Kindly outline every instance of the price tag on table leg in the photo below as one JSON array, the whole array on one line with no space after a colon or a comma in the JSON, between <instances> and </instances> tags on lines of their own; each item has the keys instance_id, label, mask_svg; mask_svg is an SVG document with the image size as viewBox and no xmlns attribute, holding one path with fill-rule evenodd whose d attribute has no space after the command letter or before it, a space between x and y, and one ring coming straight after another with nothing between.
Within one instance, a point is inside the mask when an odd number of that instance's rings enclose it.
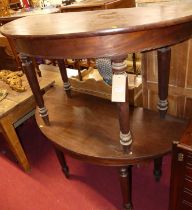
<instances>
[{"instance_id":1,"label":"price tag on table leg","mask_svg":"<svg viewBox=\"0 0 192 210\"><path fill-rule=\"evenodd\" d=\"M112 80L112 99L110 99L114 102L125 102L126 100L126 84L127 74L120 74L118 75L114 74Z\"/></svg>"}]
</instances>

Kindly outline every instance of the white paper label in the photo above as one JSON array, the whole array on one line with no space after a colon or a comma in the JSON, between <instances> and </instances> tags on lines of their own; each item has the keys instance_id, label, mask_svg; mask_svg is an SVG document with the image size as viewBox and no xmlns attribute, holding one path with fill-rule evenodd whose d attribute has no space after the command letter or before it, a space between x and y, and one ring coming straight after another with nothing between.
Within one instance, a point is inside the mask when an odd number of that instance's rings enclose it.
<instances>
[{"instance_id":1,"label":"white paper label","mask_svg":"<svg viewBox=\"0 0 192 210\"><path fill-rule=\"evenodd\" d=\"M114 74L112 78L112 99L110 99L114 102L125 102L126 100L126 84L127 74L122 74L116 75L118 74Z\"/></svg>"}]
</instances>

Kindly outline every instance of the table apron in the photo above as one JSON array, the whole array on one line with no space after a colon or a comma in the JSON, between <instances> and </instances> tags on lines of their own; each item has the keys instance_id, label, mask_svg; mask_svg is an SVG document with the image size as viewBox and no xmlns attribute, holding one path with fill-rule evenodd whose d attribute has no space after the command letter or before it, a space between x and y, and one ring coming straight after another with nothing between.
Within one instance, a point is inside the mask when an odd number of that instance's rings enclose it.
<instances>
[{"instance_id":1,"label":"table apron","mask_svg":"<svg viewBox=\"0 0 192 210\"><path fill-rule=\"evenodd\" d=\"M153 29L126 33L98 36L77 37L77 36L64 38L52 36L38 37L17 37L13 39L15 45L18 52L21 52L27 55L32 56L38 56L44 58L58 58L56 59L65 58L70 58L74 59L89 58L110 57L114 57L124 55L135 52L141 52L176 44L190 38L192 33L192 22L189 22L181 24L159 28Z\"/></svg>"}]
</instances>

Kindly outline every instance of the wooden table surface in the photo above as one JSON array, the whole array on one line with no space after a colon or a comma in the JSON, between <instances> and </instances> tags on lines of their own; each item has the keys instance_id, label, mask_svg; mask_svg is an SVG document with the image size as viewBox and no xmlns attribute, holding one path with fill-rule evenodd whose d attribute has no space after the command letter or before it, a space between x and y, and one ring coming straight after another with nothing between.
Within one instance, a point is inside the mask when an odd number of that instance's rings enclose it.
<instances>
[{"instance_id":1,"label":"wooden table surface","mask_svg":"<svg viewBox=\"0 0 192 210\"><path fill-rule=\"evenodd\" d=\"M175 6L163 6L147 8L131 8L111 10L72 13L52 14L43 16L44 18L37 15L23 18L5 25L1 29L2 34L8 37L15 39L14 43L18 51L31 56L37 56L53 58L82 58L105 57L112 57L126 54L130 52L142 51L159 48L180 42L190 37L192 32L192 3L186 4L179 4Z\"/></svg>"}]
</instances>

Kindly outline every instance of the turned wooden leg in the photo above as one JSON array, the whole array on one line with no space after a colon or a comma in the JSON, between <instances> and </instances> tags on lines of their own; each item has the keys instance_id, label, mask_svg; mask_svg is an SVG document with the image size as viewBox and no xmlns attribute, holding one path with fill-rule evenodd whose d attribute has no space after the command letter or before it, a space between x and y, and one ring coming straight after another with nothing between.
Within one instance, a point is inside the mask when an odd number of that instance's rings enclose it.
<instances>
[{"instance_id":1,"label":"turned wooden leg","mask_svg":"<svg viewBox=\"0 0 192 210\"><path fill-rule=\"evenodd\" d=\"M39 110L40 115L45 123L46 125L50 125L48 114L48 112L44 104L44 102L40 88L37 78L34 66L32 62L29 57L28 57L24 55L19 56L21 57L22 65L26 75L28 81L34 96L36 102Z\"/></svg>"},{"instance_id":2,"label":"turned wooden leg","mask_svg":"<svg viewBox=\"0 0 192 210\"><path fill-rule=\"evenodd\" d=\"M160 180L162 173L162 164L163 158L161 157L157 158L154 160L154 169L153 173L155 177L155 180L158 181Z\"/></svg>"},{"instance_id":3,"label":"turned wooden leg","mask_svg":"<svg viewBox=\"0 0 192 210\"><path fill-rule=\"evenodd\" d=\"M117 108L119 117L120 131L120 144L122 145L125 152L128 150L132 142L132 139L130 131L129 120L129 110L128 91L128 76L126 72L127 68L127 64L126 64L125 60L128 56L121 56L123 57L119 57L112 60L112 64L111 65L111 60L108 58L102 58L96 59L96 65L103 79L108 85L112 85L112 75L124 75L126 79L125 82L124 86L125 90L124 95L125 102L117 102ZM121 86L120 89L122 88ZM121 93L116 93L119 94ZM117 101L119 100L114 100Z\"/></svg>"},{"instance_id":4,"label":"turned wooden leg","mask_svg":"<svg viewBox=\"0 0 192 210\"><path fill-rule=\"evenodd\" d=\"M125 91L125 102L117 102L117 107L119 119L120 129L120 142L123 147L123 148L125 151L129 148L132 143L132 138L130 130L129 115L129 107L128 88L128 76L125 71L127 69L127 65L125 61L124 61L126 57L122 57L124 58L120 58L113 60L112 64L112 68L114 75L117 74L115 75L123 74L127 76L126 78Z\"/></svg>"},{"instance_id":5,"label":"turned wooden leg","mask_svg":"<svg viewBox=\"0 0 192 210\"><path fill-rule=\"evenodd\" d=\"M69 169L66 162L64 155L62 151L55 147L56 148L54 148L58 159L61 166L63 172L66 178L69 178Z\"/></svg>"},{"instance_id":6,"label":"turned wooden leg","mask_svg":"<svg viewBox=\"0 0 192 210\"><path fill-rule=\"evenodd\" d=\"M133 209L132 198L132 166L127 166L129 167L124 167L120 168L120 183L123 199L123 206L125 210L131 210Z\"/></svg>"},{"instance_id":7,"label":"turned wooden leg","mask_svg":"<svg viewBox=\"0 0 192 210\"><path fill-rule=\"evenodd\" d=\"M168 88L170 69L171 50L171 48L163 48L157 50L158 60L158 87L159 101L157 105L158 110L159 108L160 116L161 118L165 118L166 113L168 108L168 99L167 101L168 95Z\"/></svg>"},{"instance_id":8,"label":"turned wooden leg","mask_svg":"<svg viewBox=\"0 0 192 210\"><path fill-rule=\"evenodd\" d=\"M63 59L58 59L57 62L58 60L58 64L60 72L64 85L64 89L68 97L71 97L71 87L70 83L68 79L66 68L65 63Z\"/></svg>"},{"instance_id":9,"label":"turned wooden leg","mask_svg":"<svg viewBox=\"0 0 192 210\"><path fill-rule=\"evenodd\" d=\"M157 105L158 110L159 108L160 118L165 118L168 107L168 99L167 101L168 95L168 89L170 70L171 51L171 48L167 47L168 48L162 48L157 50L158 62L158 89L159 101ZM154 160L154 175L156 180L159 181L162 173L162 164L163 158L161 157Z\"/></svg>"}]
</instances>

